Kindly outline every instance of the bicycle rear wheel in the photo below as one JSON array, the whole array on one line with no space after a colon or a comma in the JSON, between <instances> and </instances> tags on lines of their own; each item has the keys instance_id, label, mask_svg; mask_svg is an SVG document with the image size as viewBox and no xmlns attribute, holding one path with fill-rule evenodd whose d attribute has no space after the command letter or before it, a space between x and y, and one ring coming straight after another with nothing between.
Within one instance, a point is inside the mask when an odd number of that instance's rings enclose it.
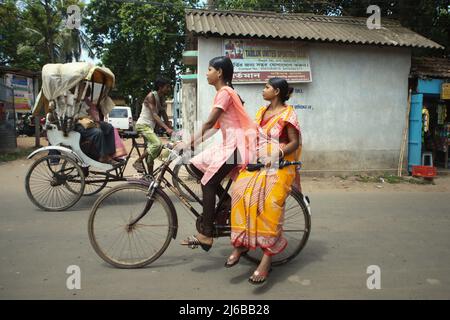
<instances>
[{"instance_id":1,"label":"bicycle rear wheel","mask_svg":"<svg viewBox=\"0 0 450 320\"><path fill-rule=\"evenodd\" d=\"M304 198L302 194L293 188L290 194L285 201L285 210L283 228L283 236L287 239L288 243L287 247L280 253L272 257L272 266L280 265L288 262L295 258L299 254L306 244L310 234L311 228L311 220L310 211L308 210L309 200ZM244 257L252 262L259 263L263 255L262 250L258 249L256 250L252 250L245 254Z\"/></svg>"},{"instance_id":2,"label":"bicycle rear wheel","mask_svg":"<svg viewBox=\"0 0 450 320\"><path fill-rule=\"evenodd\" d=\"M91 244L98 255L105 261L118 268L138 268L150 264L160 257L169 245L174 231L173 215L176 214L166 195L162 191L157 190L153 204L145 216L131 228L129 226L130 222L141 214L146 206L148 189L145 185L127 183L117 186L105 193L96 201L91 211L88 223L88 231Z\"/></svg>"}]
</instances>

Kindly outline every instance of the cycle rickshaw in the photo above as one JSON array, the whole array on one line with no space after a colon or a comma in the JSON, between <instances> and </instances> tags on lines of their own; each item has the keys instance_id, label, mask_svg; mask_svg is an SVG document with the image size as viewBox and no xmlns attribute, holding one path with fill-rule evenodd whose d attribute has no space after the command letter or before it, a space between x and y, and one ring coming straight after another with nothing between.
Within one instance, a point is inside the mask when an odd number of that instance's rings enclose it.
<instances>
[{"instance_id":1,"label":"cycle rickshaw","mask_svg":"<svg viewBox=\"0 0 450 320\"><path fill-rule=\"evenodd\" d=\"M38 207L47 211L61 211L70 208L84 195L92 195L101 191L111 181L126 181L124 174L126 166L134 149L141 156L139 148L145 146L136 142L137 132L125 132L123 138L132 138L132 147L129 153L114 165L97 161L89 152L92 148L88 141L82 141L80 133L74 130L78 112L90 86L90 100L95 102L101 114L106 115L115 106L108 95L115 83L115 75L107 68L95 66L89 63L78 62L63 64L46 64L42 70L42 88L33 107L33 115L45 114L47 120L45 126L49 145L36 150L29 155L28 159L40 155L30 168L25 179L25 186L28 197ZM144 176L148 176L148 168L145 168Z\"/></svg>"},{"instance_id":2,"label":"cycle rickshaw","mask_svg":"<svg viewBox=\"0 0 450 320\"><path fill-rule=\"evenodd\" d=\"M176 239L178 228L178 216L174 205L165 190L170 190L193 215L196 220L197 230L201 230L201 215L194 207L195 203L202 205L202 201L197 191L200 184L200 179L184 165L178 164L187 162L172 149L173 145L168 144L161 156L163 161L159 173L149 180L137 180L113 187L98 198L91 210L88 225L88 231L91 244L96 252L104 261L118 268L136 268L143 267L157 260L168 247L172 239ZM274 256L272 265L278 265L286 263L296 257L305 246L311 230L311 212L309 198L293 187L285 203L283 232L288 241L288 245L282 253ZM216 216L214 237L226 237L230 235L230 210L224 203L224 199L233 181L229 179L223 195L219 200L216 209ZM262 251L249 251L242 256L254 262L259 262L262 256ZM279 168L291 165L301 165L301 162L291 162L282 160ZM180 168L185 169L183 179L179 178ZM253 170L258 170L264 165L253 165ZM178 161L174 169L170 168L170 163ZM171 182L164 174L172 176Z\"/></svg>"}]
</instances>

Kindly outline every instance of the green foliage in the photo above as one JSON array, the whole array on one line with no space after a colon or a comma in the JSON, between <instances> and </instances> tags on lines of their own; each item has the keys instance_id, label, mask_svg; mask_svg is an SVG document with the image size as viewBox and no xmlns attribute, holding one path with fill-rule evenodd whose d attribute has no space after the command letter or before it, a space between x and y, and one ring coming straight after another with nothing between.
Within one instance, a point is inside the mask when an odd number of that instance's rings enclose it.
<instances>
[{"instance_id":1,"label":"green foliage","mask_svg":"<svg viewBox=\"0 0 450 320\"><path fill-rule=\"evenodd\" d=\"M444 52L438 52L421 49L414 49L414 55L431 55L435 56L441 53L450 58L450 4L448 0L419 0L415 1L411 0L324 0L320 1L306 0L217 0L216 4L219 9L252 10L270 11L286 13L311 13L323 15L339 15L365 17L369 16L366 11L369 5L378 5L381 10L381 16L387 18L398 20L403 26L412 30L442 45L446 48Z\"/></svg>"},{"instance_id":2,"label":"green foliage","mask_svg":"<svg viewBox=\"0 0 450 320\"><path fill-rule=\"evenodd\" d=\"M17 1L7 0L0 7L0 65L10 65L35 70L40 69L40 63L43 58L43 56L33 50L30 46L36 39L25 30L23 26L23 21L21 18L21 13L16 4Z\"/></svg>"},{"instance_id":3,"label":"green foliage","mask_svg":"<svg viewBox=\"0 0 450 320\"><path fill-rule=\"evenodd\" d=\"M401 183L420 184L433 184L432 180L418 178L406 176L401 177L387 173L382 174L384 175L375 175L375 176L360 174L362 175L355 175L355 180L359 182L366 183L376 183L381 184L379 183L397 184Z\"/></svg>"},{"instance_id":4,"label":"green foliage","mask_svg":"<svg viewBox=\"0 0 450 320\"><path fill-rule=\"evenodd\" d=\"M34 148L30 148L20 149L19 148L14 151L8 152L4 152L0 153L0 163L3 162L7 162L25 158L34 150Z\"/></svg>"},{"instance_id":5,"label":"green foliage","mask_svg":"<svg viewBox=\"0 0 450 320\"><path fill-rule=\"evenodd\" d=\"M173 80L180 69L181 54L185 44L185 32L184 9L203 3L197 0L154 0L149 4L144 1L125 1L91 0L86 6L82 0L27 0L21 1L5 0L0 2L0 64L39 71L46 62L66 62L80 59L81 50L86 49L91 56L95 52L105 66L110 67L117 77L117 86L116 95L127 98L131 95L133 104L138 105L151 88L156 75L163 75ZM379 5L382 10L382 16L399 20L403 25L433 40L446 47L445 55L450 56L450 40L449 33L450 17L448 0L320 0L216 0L215 5L220 9L224 9L311 13L323 15L336 15L369 16L366 12L368 5L373 4ZM78 4L83 10L81 30L68 30L64 24L66 9L71 4ZM419 50L415 49L415 54L429 54L436 55L442 52Z\"/></svg>"},{"instance_id":6,"label":"green foliage","mask_svg":"<svg viewBox=\"0 0 450 320\"><path fill-rule=\"evenodd\" d=\"M131 103L134 108L141 103L146 94L153 88L153 82L159 74L173 80L180 65L185 38L184 33L185 26L184 13L186 2L181 0L160 0L158 4L127 3L101 0L92 0L87 7L87 20L86 27L98 56L104 65L108 67L115 73L117 80L117 95L127 98L132 97Z\"/></svg>"},{"instance_id":7,"label":"green foliage","mask_svg":"<svg viewBox=\"0 0 450 320\"><path fill-rule=\"evenodd\" d=\"M85 4L79 0L45 0L41 1L33 0L17 1L7 0L0 4L0 32L1 36L0 64L34 70L40 70L44 64L49 63L79 61L82 48L87 49L89 54L94 55L89 49L89 41L81 30L66 28L65 23L67 16L67 7L73 4L78 5L82 11Z\"/></svg>"},{"instance_id":8,"label":"green foliage","mask_svg":"<svg viewBox=\"0 0 450 320\"><path fill-rule=\"evenodd\" d=\"M272 1L268 0L217 0L216 4L218 8L228 10L232 9L237 10L253 10L262 11L285 12L307 12L319 14L323 14L334 8L335 5L328 3L332 1L307 1L285 0L276 0Z\"/></svg>"}]
</instances>

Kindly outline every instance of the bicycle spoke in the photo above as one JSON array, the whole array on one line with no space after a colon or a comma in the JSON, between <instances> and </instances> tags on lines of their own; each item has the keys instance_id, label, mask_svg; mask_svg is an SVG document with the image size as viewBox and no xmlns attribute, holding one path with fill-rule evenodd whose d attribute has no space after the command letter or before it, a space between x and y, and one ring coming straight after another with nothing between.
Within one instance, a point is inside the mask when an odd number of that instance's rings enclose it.
<instances>
[{"instance_id":1,"label":"bicycle spoke","mask_svg":"<svg viewBox=\"0 0 450 320\"><path fill-rule=\"evenodd\" d=\"M272 264L277 265L287 262L297 256L304 246L308 238L310 230L309 223L309 215L300 195L297 193L295 197L291 193L286 200L285 205L283 224L282 235L287 239L287 246L284 250L273 257ZM262 250L247 252L246 258L258 263L261 259L263 254Z\"/></svg>"},{"instance_id":2,"label":"bicycle spoke","mask_svg":"<svg viewBox=\"0 0 450 320\"><path fill-rule=\"evenodd\" d=\"M62 156L46 156L37 160L30 168L26 177L26 186L27 194L34 203L41 208L47 210L62 210L71 207L81 196L80 191L83 185L83 181L78 178L76 189L70 181L75 177L79 177L81 170L72 160L67 159ZM71 194L65 190L64 183L71 189ZM55 160L59 162L57 165L50 164L50 162Z\"/></svg>"},{"instance_id":3,"label":"bicycle spoke","mask_svg":"<svg viewBox=\"0 0 450 320\"><path fill-rule=\"evenodd\" d=\"M170 240L170 231L169 214L157 196L148 214L144 215L138 222L127 229L130 222L140 216L147 203L147 188L143 186L129 185L114 187L100 198L99 203L91 215L89 231L91 240L96 250L104 260L116 266L125 267L141 266L157 258L167 246ZM123 226L123 230L118 230L118 225Z\"/></svg>"}]
</instances>

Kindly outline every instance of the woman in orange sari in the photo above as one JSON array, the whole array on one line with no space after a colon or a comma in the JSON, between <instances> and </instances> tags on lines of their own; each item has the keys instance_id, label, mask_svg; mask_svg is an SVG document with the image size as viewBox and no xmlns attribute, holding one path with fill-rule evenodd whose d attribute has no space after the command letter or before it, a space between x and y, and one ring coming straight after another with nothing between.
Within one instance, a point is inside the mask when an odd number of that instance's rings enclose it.
<instances>
[{"instance_id":1,"label":"woman in orange sari","mask_svg":"<svg viewBox=\"0 0 450 320\"><path fill-rule=\"evenodd\" d=\"M237 264L241 254L251 249L261 248L264 254L260 264L249 279L252 284L259 284L265 281L271 268L272 256L277 254L284 250L287 245L287 240L283 237L282 226L284 215L284 203L295 181L297 171L294 166L288 166L281 169L276 167L281 158L291 161L298 161L301 153L301 136L300 129L294 107L285 104L292 92L286 80L279 78L273 78L268 81L263 91L263 98L271 103L267 106L263 106L257 113L256 121L259 126L259 132L257 144L259 161L266 165L264 169L256 171L242 170L232 188L231 239L234 250L224 266L231 267Z\"/></svg>"}]
</instances>

